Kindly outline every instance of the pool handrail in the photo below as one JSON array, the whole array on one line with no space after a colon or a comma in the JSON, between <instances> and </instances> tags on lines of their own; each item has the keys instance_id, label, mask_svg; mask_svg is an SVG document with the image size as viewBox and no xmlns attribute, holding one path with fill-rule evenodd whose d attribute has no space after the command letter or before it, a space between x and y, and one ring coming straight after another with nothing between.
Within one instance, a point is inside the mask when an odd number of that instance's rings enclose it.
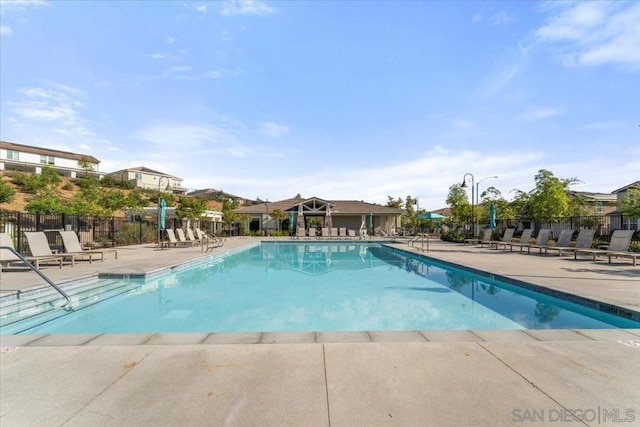
<instances>
[{"instance_id":1,"label":"pool handrail","mask_svg":"<svg viewBox=\"0 0 640 427\"><path fill-rule=\"evenodd\" d=\"M8 250L18 257L21 261L35 272L44 280L63 296L67 300L67 304L71 302L71 298L58 286L49 278L31 263L22 255L14 248L9 246L0 246L0 249L6 249Z\"/></svg>"}]
</instances>

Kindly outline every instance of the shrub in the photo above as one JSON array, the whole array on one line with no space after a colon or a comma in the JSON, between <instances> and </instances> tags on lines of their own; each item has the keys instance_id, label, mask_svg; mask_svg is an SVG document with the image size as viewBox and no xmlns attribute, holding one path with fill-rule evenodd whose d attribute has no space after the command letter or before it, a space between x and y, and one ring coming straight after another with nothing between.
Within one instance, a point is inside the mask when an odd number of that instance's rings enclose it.
<instances>
[{"instance_id":1,"label":"shrub","mask_svg":"<svg viewBox=\"0 0 640 427\"><path fill-rule=\"evenodd\" d=\"M464 242L464 237L461 233L454 231L449 231L441 234L441 240L446 241L448 241L460 243Z\"/></svg>"},{"instance_id":2,"label":"shrub","mask_svg":"<svg viewBox=\"0 0 640 427\"><path fill-rule=\"evenodd\" d=\"M9 186L4 180L0 179L0 203L8 203L12 202L15 198L16 194L16 190Z\"/></svg>"},{"instance_id":3,"label":"shrub","mask_svg":"<svg viewBox=\"0 0 640 427\"><path fill-rule=\"evenodd\" d=\"M114 239L116 246L121 246L139 244L141 234L143 243L149 243L157 241L158 236L156 228L143 223L141 228L139 223L131 223L127 224L124 224L115 231Z\"/></svg>"},{"instance_id":4,"label":"shrub","mask_svg":"<svg viewBox=\"0 0 640 427\"><path fill-rule=\"evenodd\" d=\"M74 189L74 186L70 181L63 186L62 187L63 190L70 191Z\"/></svg>"}]
</instances>

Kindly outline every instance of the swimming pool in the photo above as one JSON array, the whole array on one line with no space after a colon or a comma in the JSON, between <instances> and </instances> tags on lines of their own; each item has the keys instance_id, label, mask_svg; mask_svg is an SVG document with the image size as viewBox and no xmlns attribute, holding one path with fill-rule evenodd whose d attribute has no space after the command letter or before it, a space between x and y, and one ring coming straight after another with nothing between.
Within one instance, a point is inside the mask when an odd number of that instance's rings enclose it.
<instances>
[{"instance_id":1,"label":"swimming pool","mask_svg":"<svg viewBox=\"0 0 640 427\"><path fill-rule=\"evenodd\" d=\"M374 243L338 242L266 242L226 256L213 256L209 259L177 268L168 273L145 279L105 280L87 290L78 290L74 295L74 311L66 311L52 303L25 306L3 311L0 317L0 332L7 334L130 333L166 332L241 332L306 331L523 329L608 328L640 328L640 323L439 263Z\"/></svg>"}]
</instances>

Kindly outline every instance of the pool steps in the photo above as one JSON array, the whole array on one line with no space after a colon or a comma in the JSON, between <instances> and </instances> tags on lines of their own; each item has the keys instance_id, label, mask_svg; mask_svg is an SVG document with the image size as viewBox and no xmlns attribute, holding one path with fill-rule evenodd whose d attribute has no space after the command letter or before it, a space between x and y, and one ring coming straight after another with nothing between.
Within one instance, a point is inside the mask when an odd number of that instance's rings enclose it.
<instances>
[{"instance_id":1,"label":"pool steps","mask_svg":"<svg viewBox=\"0 0 640 427\"><path fill-rule=\"evenodd\" d=\"M18 333L69 314L69 311L64 308L66 301L55 290L51 289L36 294L14 298L0 300L0 324L2 333ZM71 298L71 303L66 306L73 311L79 310L128 292L140 286L140 282L124 282L120 280L113 280L106 283L104 281L84 283L65 290ZM19 321L19 331L10 330L16 327Z\"/></svg>"}]
</instances>

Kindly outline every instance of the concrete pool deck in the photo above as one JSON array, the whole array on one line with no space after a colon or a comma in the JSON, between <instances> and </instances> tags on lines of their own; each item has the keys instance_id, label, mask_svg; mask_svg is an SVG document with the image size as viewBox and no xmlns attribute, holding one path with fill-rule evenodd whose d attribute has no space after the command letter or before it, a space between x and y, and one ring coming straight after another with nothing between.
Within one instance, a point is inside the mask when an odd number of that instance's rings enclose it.
<instances>
[{"instance_id":1,"label":"concrete pool deck","mask_svg":"<svg viewBox=\"0 0 640 427\"><path fill-rule=\"evenodd\" d=\"M0 336L0 424L5 425L261 425L348 426L371 425L560 425L569 422L585 425L629 425L640 422L640 329L612 330L437 331L313 333L172 334ZM432 241L427 256L636 311L640 311L640 269L626 259L594 263L589 259L531 255ZM157 251L151 244L119 249L118 260L108 255L104 262L81 263L61 269L50 267L42 270L57 283L101 273L140 274L205 256L198 247ZM4 296L43 286L43 282L32 272L4 271L0 277L0 291ZM253 243L261 239L233 238L216 252L224 252ZM416 251L401 242L395 244L399 249Z\"/></svg>"}]
</instances>

